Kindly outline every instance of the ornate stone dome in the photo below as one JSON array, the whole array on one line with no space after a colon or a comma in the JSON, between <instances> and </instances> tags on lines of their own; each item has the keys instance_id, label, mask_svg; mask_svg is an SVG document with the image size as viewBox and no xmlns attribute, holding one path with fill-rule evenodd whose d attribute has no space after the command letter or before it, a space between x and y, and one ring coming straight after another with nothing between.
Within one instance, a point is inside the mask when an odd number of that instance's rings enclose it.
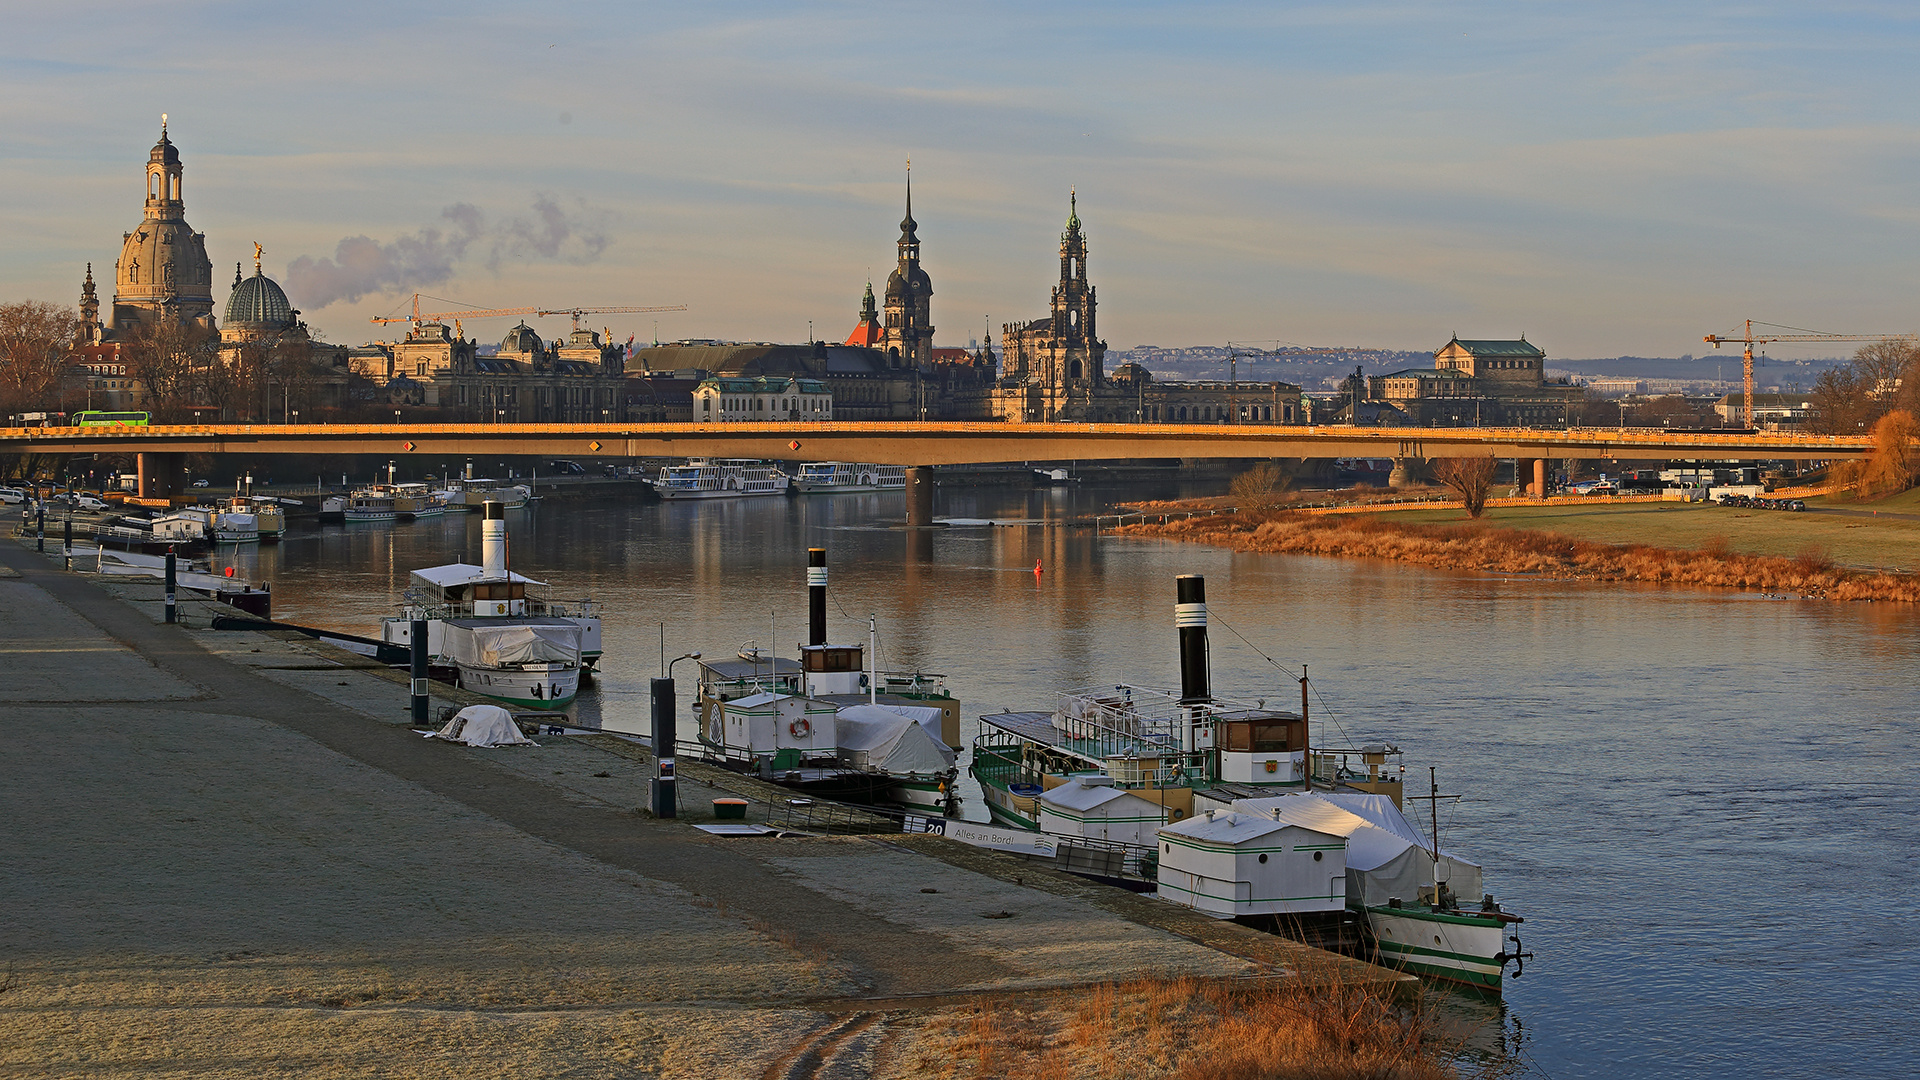
<instances>
[{"instance_id":1,"label":"ornate stone dome","mask_svg":"<svg viewBox=\"0 0 1920 1080\"><path fill-rule=\"evenodd\" d=\"M178 165L181 160L179 153L170 141L163 124L163 130L159 140L154 146L150 155L150 163L172 165Z\"/></svg>"},{"instance_id":2,"label":"ornate stone dome","mask_svg":"<svg viewBox=\"0 0 1920 1080\"><path fill-rule=\"evenodd\" d=\"M522 321L508 332L498 349L500 354L515 353L523 354L543 351L544 344L536 332Z\"/></svg>"},{"instance_id":3,"label":"ornate stone dome","mask_svg":"<svg viewBox=\"0 0 1920 1080\"><path fill-rule=\"evenodd\" d=\"M296 313L282 289L257 268L255 276L237 281L226 306L225 323L230 327L245 325L262 328L285 329L293 325Z\"/></svg>"}]
</instances>

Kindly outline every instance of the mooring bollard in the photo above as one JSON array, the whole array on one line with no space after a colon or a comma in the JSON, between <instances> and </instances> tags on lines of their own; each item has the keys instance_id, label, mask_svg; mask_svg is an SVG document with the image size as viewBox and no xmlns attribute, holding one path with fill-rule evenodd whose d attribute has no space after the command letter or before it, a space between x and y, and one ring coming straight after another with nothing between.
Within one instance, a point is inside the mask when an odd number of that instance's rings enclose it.
<instances>
[{"instance_id":1,"label":"mooring bollard","mask_svg":"<svg viewBox=\"0 0 1920 1080\"><path fill-rule=\"evenodd\" d=\"M428 624L425 619L415 618L410 621L410 645L411 715L413 724L418 727L429 726L428 657Z\"/></svg>"}]
</instances>

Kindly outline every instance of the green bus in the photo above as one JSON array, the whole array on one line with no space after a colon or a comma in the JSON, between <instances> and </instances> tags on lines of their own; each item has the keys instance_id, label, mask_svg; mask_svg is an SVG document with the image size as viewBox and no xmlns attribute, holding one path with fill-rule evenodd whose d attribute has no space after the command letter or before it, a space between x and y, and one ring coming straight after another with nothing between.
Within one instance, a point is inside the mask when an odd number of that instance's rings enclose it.
<instances>
[{"instance_id":1,"label":"green bus","mask_svg":"<svg viewBox=\"0 0 1920 1080\"><path fill-rule=\"evenodd\" d=\"M150 413L143 411L110 411L88 410L74 413L74 426L82 427L95 426L148 426L151 418Z\"/></svg>"}]
</instances>

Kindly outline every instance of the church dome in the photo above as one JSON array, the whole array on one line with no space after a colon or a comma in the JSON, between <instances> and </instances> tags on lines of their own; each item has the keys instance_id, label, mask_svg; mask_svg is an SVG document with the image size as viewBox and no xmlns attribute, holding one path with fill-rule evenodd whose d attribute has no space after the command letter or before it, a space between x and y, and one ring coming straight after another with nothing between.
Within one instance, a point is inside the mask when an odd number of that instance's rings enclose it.
<instances>
[{"instance_id":1,"label":"church dome","mask_svg":"<svg viewBox=\"0 0 1920 1080\"><path fill-rule=\"evenodd\" d=\"M509 331L499 347L499 353L536 353L543 350L544 344L535 331L522 322Z\"/></svg>"},{"instance_id":2,"label":"church dome","mask_svg":"<svg viewBox=\"0 0 1920 1080\"><path fill-rule=\"evenodd\" d=\"M255 276L239 281L234 287L226 307L225 322L229 327L244 324L282 329L292 326L296 314L284 292L273 280L257 270Z\"/></svg>"},{"instance_id":3,"label":"church dome","mask_svg":"<svg viewBox=\"0 0 1920 1080\"><path fill-rule=\"evenodd\" d=\"M159 140L154 146L150 155L150 163L170 165L176 165L180 164L181 159L176 147L172 144L163 126L163 130Z\"/></svg>"}]
</instances>

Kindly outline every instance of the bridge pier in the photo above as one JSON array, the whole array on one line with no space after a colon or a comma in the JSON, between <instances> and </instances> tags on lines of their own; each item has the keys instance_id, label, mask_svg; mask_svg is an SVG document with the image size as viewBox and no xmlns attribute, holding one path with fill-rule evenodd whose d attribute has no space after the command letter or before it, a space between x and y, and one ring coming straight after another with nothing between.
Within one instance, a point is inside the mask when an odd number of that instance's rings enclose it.
<instances>
[{"instance_id":1,"label":"bridge pier","mask_svg":"<svg viewBox=\"0 0 1920 1080\"><path fill-rule=\"evenodd\" d=\"M180 485L180 478L184 464L184 455L179 453L139 452L136 465L138 497L145 499L162 499L172 497Z\"/></svg>"},{"instance_id":2,"label":"bridge pier","mask_svg":"<svg viewBox=\"0 0 1920 1080\"><path fill-rule=\"evenodd\" d=\"M933 526L934 479L933 468L926 466L909 466L906 470L907 528L924 528Z\"/></svg>"},{"instance_id":3,"label":"bridge pier","mask_svg":"<svg viewBox=\"0 0 1920 1080\"><path fill-rule=\"evenodd\" d=\"M1388 485L1390 489L1398 489L1410 487L1413 483L1409 466L1409 459L1405 457L1398 457L1393 459L1394 463L1388 478Z\"/></svg>"},{"instance_id":4,"label":"bridge pier","mask_svg":"<svg viewBox=\"0 0 1920 1080\"><path fill-rule=\"evenodd\" d=\"M1547 493L1547 469L1548 461L1544 458L1537 458L1532 460L1532 480L1528 491L1536 497L1544 498Z\"/></svg>"}]
</instances>

